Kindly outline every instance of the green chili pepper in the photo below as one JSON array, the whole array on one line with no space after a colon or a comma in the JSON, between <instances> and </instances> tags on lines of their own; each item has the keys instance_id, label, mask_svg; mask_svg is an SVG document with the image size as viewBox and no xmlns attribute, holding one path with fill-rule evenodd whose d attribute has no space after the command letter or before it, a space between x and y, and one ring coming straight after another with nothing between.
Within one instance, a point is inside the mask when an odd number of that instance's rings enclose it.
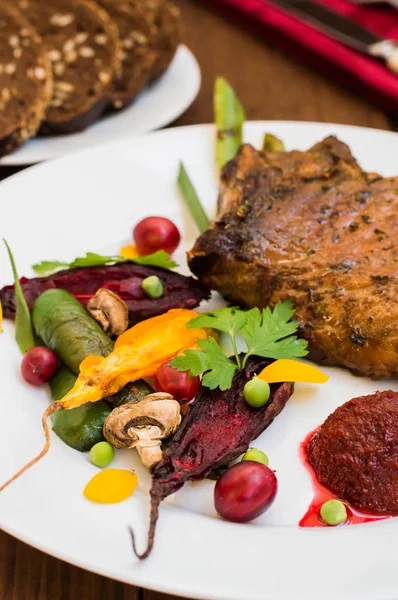
<instances>
[{"instance_id":1,"label":"green chili pepper","mask_svg":"<svg viewBox=\"0 0 398 600\"><path fill-rule=\"evenodd\" d=\"M245 115L243 107L233 89L225 79L221 77L217 77L215 84L214 95L214 104L215 122L217 131L216 148L216 157L219 170L230 160L234 158L242 144Z\"/></svg>"},{"instance_id":2,"label":"green chili pepper","mask_svg":"<svg viewBox=\"0 0 398 600\"><path fill-rule=\"evenodd\" d=\"M106 401L112 408L115 408L122 405L133 401L137 401L154 392L153 388L147 383L143 380L139 380L133 383L129 383L121 390L117 393L107 398Z\"/></svg>"},{"instance_id":3,"label":"green chili pepper","mask_svg":"<svg viewBox=\"0 0 398 600\"><path fill-rule=\"evenodd\" d=\"M36 345L35 342L33 332L30 312L24 296L17 272L14 259L10 248L6 240L3 239L5 245L7 249L14 277L16 309L15 322L15 338L20 349L23 354Z\"/></svg>"},{"instance_id":4,"label":"green chili pepper","mask_svg":"<svg viewBox=\"0 0 398 600\"><path fill-rule=\"evenodd\" d=\"M88 451L97 443L104 440L103 429L103 425L112 410L105 401L100 401L95 403L88 403L76 408L70 410L57 412L53 414L52 419L54 432L69 446L81 452ZM53 400L59 400L72 388L77 378L71 371L61 364L56 374L50 382L50 387Z\"/></svg>"},{"instance_id":5,"label":"green chili pepper","mask_svg":"<svg viewBox=\"0 0 398 600\"><path fill-rule=\"evenodd\" d=\"M40 337L46 346L52 350L73 373L78 374L82 360L91 354L97 356L106 356L113 350L113 342L104 332L99 325L73 296L63 289L50 289L42 293L36 301L32 310L32 319L36 334Z\"/></svg>"},{"instance_id":6,"label":"green chili pepper","mask_svg":"<svg viewBox=\"0 0 398 600\"><path fill-rule=\"evenodd\" d=\"M110 339L74 297L64 290L52 289L45 292L36 300L32 313L36 332L46 346L50 347L65 364L61 364L56 374L49 383L53 400L60 400L73 386L79 372L80 363L90 354L106 356L113 350L113 343ZM53 416L53 430L66 444L79 451L88 451L95 444L103 440L103 424L113 408L122 404L137 400L153 392L152 388L144 381L140 380L126 386L123 390L103 401L83 405L73 409L56 412Z\"/></svg>"}]
</instances>

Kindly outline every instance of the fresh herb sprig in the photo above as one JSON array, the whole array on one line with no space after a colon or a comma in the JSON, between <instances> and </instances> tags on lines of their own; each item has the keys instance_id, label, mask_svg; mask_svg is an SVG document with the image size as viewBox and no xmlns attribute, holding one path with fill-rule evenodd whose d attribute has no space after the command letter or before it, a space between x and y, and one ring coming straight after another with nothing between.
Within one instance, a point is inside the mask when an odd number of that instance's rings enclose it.
<instances>
[{"instance_id":1,"label":"fresh herb sprig","mask_svg":"<svg viewBox=\"0 0 398 600\"><path fill-rule=\"evenodd\" d=\"M209 219L201 203L194 187L182 162L180 162L179 172L177 182L183 198L198 228L201 233L207 230L210 224Z\"/></svg>"},{"instance_id":2,"label":"fresh herb sprig","mask_svg":"<svg viewBox=\"0 0 398 600\"><path fill-rule=\"evenodd\" d=\"M30 312L25 298L23 292L18 275L13 255L7 241L3 239L5 245L9 256L14 278L15 300L16 307L15 324L15 338L20 349L23 354L35 346L35 342Z\"/></svg>"},{"instance_id":3,"label":"fresh herb sprig","mask_svg":"<svg viewBox=\"0 0 398 600\"><path fill-rule=\"evenodd\" d=\"M69 263L58 261L43 261L32 266L37 275L44 277L60 271L81 267L105 266L128 262L132 262L139 265L143 265L160 267L168 269L174 268L179 265L171 259L169 254L162 250L160 250L152 254L133 258L127 258L119 255L113 256L105 256L90 252L86 252L86 256L77 258L73 261Z\"/></svg>"},{"instance_id":4,"label":"fresh herb sprig","mask_svg":"<svg viewBox=\"0 0 398 600\"><path fill-rule=\"evenodd\" d=\"M234 360L226 356L217 342L212 337L198 342L200 350L187 350L181 355L173 359L171 365L182 372L188 371L191 377L203 374L202 385L211 389L219 388L225 390L231 387L233 377L236 371L245 368L248 358L254 355L267 358L279 359L283 358L292 359L302 357L307 354L307 342L294 335L297 331L298 323L291 320L294 314L294 309L291 301L284 301L277 304L273 310L266 308L261 311L257 308L245 311L234 308L225 308L213 311L197 317L190 321L187 326L191 328L209 328L226 333L231 341L234 354ZM242 359L238 351L236 338L239 333L245 341L247 349Z\"/></svg>"}]
</instances>

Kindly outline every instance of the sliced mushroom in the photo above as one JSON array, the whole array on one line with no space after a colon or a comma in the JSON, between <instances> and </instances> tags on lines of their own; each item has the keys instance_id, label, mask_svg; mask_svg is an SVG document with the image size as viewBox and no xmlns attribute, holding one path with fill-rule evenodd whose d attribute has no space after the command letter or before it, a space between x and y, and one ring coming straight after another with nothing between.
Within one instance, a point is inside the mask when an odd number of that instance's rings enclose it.
<instances>
[{"instance_id":1,"label":"sliced mushroom","mask_svg":"<svg viewBox=\"0 0 398 600\"><path fill-rule=\"evenodd\" d=\"M181 422L180 405L170 394L160 392L147 395L143 400L128 403L114 409L105 421L103 430L105 438L116 448L136 448L145 467L149 469L159 463L162 457L161 441L175 432Z\"/></svg>"},{"instance_id":2,"label":"sliced mushroom","mask_svg":"<svg viewBox=\"0 0 398 600\"><path fill-rule=\"evenodd\" d=\"M128 309L126 304L121 298L111 291L104 288L100 288L87 304L87 310L95 320L97 320L106 333L111 336L122 334L128 328Z\"/></svg>"}]
</instances>

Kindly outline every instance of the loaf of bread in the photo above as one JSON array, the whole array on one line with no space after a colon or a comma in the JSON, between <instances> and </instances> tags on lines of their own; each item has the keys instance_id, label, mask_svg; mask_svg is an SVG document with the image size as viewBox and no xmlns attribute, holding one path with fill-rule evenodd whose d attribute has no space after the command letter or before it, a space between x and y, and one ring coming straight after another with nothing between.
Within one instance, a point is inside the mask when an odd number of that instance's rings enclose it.
<instances>
[{"instance_id":1,"label":"loaf of bread","mask_svg":"<svg viewBox=\"0 0 398 600\"><path fill-rule=\"evenodd\" d=\"M23 142L36 133L44 117L47 107L52 95L52 76L50 62L39 37L21 13L3 1L0 5L0 132L0 156L4 156L19 147Z\"/></svg>"},{"instance_id":2,"label":"loaf of bread","mask_svg":"<svg viewBox=\"0 0 398 600\"><path fill-rule=\"evenodd\" d=\"M96 0L105 9L116 24L121 42L121 50L120 54L121 64L121 77L115 78L111 104L114 109L121 109L131 103L137 94L147 83L151 77L153 70L158 58L157 52L152 46L154 11L145 11L145 3L141 0Z\"/></svg>"},{"instance_id":3,"label":"loaf of bread","mask_svg":"<svg viewBox=\"0 0 398 600\"><path fill-rule=\"evenodd\" d=\"M73 133L84 129L100 116L108 105L113 87L113 82L119 73L121 48L116 26L107 13L97 4L91 0L18 0L19 8L39 32L47 49L52 65L54 81L54 93L41 130L41 134L58 133Z\"/></svg>"},{"instance_id":4,"label":"loaf of bread","mask_svg":"<svg viewBox=\"0 0 398 600\"><path fill-rule=\"evenodd\" d=\"M155 28L152 45L157 54L157 58L152 71L152 78L156 79L161 76L170 64L178 47L181 42L182 36L182 22L179 8L174 4L166 0L157 1L155 19Z\"/></svg>"}]
</instances>

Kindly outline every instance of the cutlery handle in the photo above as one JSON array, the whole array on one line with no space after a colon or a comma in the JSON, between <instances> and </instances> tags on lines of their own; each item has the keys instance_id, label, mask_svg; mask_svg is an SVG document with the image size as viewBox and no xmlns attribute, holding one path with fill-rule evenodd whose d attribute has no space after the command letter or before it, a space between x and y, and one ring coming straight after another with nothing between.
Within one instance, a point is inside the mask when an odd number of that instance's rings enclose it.
<instances>
[{"instance_id":1,"label":"cutlery handle","mask_svg":"<svg viewBox=\"0 0 398 600\"><path fill-rule=\"evenodd\" d=\"M369 51L371 55L384 59L387 65L391 71L398 75L398 42L390 40L384 40L370 46Z\"/></svg>"},{"instance_id":2,"label":"cutlery handle","mask_svg":"<svg viewBox=\"0 0 398 600\"><path fill-rule=\"evenodd\" d=\"M389 55L386 60L387 64L392 71L398 75L398 45L393 52Z\"/></svg>"}]
</instances>

